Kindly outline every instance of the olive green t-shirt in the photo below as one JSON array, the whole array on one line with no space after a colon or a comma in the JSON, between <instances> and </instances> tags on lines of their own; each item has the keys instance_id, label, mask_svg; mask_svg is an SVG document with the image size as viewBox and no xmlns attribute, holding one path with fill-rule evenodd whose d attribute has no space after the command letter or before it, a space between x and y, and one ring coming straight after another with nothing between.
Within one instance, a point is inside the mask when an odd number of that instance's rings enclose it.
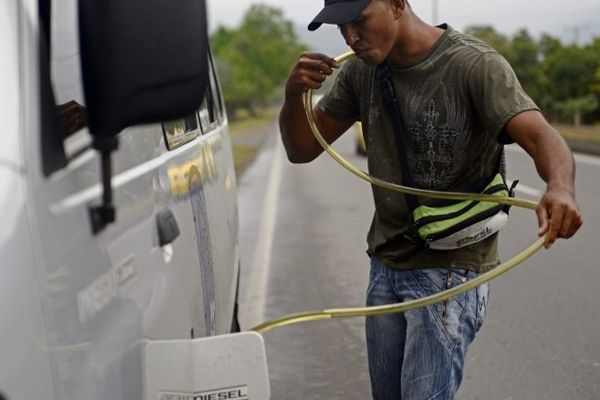
<instances>
[{"instance_id":1,"label":"olive green t-shirt","mask_svg":"<svg viewBox=\"0 0 600 400\"><path fill-rule=\"evenodd\" d=\"M488 45L476 38L443 25L444 34L421 60L409 67L392 66L392 74L404 121L406 153L416 187L441 191L459 190L470 183L492 176L502 150L502 144L511 141L503 131L507 122L517 114L527 110L537 110L537 106L523 90L513 70L504 58ZM375 75L376 68L358 59L352 59L343 65L332 88L319 103L319 108L330 117L341 122L362 121L367 147L369 173L378 178L397 183L402 183L401 169L390 116L383 103ZM498 264L497 235L463 248L449 251L429 250L409 240L409 212L403 194L372 186L376 211L367 237L368 247L367 254L381 257L390 268L405 269L435 267L463 268L481 272L489 270Z\"/></svg>"}]
</instances>

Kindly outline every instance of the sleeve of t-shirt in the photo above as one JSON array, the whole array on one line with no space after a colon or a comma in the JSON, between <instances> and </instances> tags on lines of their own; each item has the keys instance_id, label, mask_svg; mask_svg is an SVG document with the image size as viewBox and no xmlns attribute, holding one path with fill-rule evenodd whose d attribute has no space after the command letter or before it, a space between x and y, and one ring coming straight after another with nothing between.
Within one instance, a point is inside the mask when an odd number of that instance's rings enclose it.
<instances>
[{"instance_id":1,"label":"sleeve of t-shirt","mask_svg":"<svg viewBox=\"0 0 600 400\"><path fill-rule=\"evenodd\" d=\"M497 52L487 52L482 54L474 65L469 76L469 88L481 121L487 132L495 136L500 143L512 143L513 141L504 130L505 125L515 116L521 112L539 109L535 103L527 94L522 87L514 71L508 62Z\"/></svg>"},{"instance_id":2,"label":"sleeve of t-shirt","mask_svg":"<svg viewBox=\"0 0 600 400\"><path fill-rule=\"evenodd\" d=\"M360 81L355 67L354 59L342 65L334 83L318 104L319 109L328 116L339 122L346 123L351 123L358 120L360 114L358 102L357 91L354 83Z\"/></svg>"}]
</instances>

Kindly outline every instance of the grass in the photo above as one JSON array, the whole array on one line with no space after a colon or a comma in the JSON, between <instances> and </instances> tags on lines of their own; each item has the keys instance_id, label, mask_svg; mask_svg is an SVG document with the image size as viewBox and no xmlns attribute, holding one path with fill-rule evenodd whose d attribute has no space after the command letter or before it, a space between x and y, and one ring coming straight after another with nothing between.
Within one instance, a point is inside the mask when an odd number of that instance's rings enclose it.
<instances>
[{"instance_id":1,"label":"grass","mask_svg":"<svg viewBox=\"0 0 600 400\"><path fill-rule=\"evenodd\" d=\"M230 121L229 128L232 139L235 168L237 176L241 176L245 170L255 158L263 142L264 136L269 130L269 126L275 121L279 109L272 107L260 110L256 116L252 116L248 113L240 112L235 120ZM589 125L578 127L566 124L553 124L556 128L567 141L573 150L593 154L600 154L600 125Z\"/></svg>"},{"instance_id":2,"label":"grass","mask_svg":"<svg viewBox=\"0 0 600 400\"><path fill-rule=\"evenodd\" d=\"M233 145L233 154L236 176L241 176L247 167L254 159L258 151L257 147L253 146Z\"/></svg>"},{"instance_id":3,"label":"grass","mask_svg":"<svg viewBox=\"0 0 600 400\"><path fill-rule=\"evenodd\" d=\"M600 155L600 125L585 125L578 127L574 127L573 125L563 124L553 124L554 126L561 134L565 139L573 151L581 153L585 153L595 155Z\"/></svg>"},{"instance_id":4,"label":"grass","mask_svg":"<svg viewBox=\"0 0 600 400\"><path fill-rule=\"evenodd\" d=\"M242 175L245 170L255 158L262 144L266 134L270 131L270 126L274 121L277 115L278 109L274 108L268 108L259 111L256 116L252 116L247 113L238 113L237 118L229 122L229 129L232 141L235 170L238 177Z\"/></svg>"},{"instance_id":5,"label":"grass","mask_svg":"<svg viewBox=\"0 0 600 400\"><path fill-rule=\"evenodd\" d=\"M270 124L277 115L278 110L274 108L268 108L259 112L257 116L253 117L248 114L243 114L232 121L230 121L229 127L232 135L238 134L242 134L246 131L253 128L262 127Z\"/></svg>"},{"instance_id":6,"label":"grass","mask_svg":"<svg viewBox=\"0 0 600 400\"><path fill-rule=\"evenodd\" d=\"M582 140L596 142L600 142L600 125L589 125L577 127L572 126L568 125L559 124L555 124L555 126L559 131L563 137L567 139Z\"/></svg>"}]
</instances>

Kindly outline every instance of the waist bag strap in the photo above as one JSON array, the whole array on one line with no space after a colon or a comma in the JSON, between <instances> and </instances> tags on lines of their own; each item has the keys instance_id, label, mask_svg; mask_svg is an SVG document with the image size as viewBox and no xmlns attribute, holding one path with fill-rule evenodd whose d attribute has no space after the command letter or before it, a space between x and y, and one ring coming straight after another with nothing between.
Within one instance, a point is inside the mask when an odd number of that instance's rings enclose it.
<instances>
[{"instance_id":1,"label":"waist bag strap","mask_svg":"<svg viewBox=\"0 0 600 400\"><path fill-rule=\"evenodd\" d=\"M404 129L404 119L402 114L392 78L392 73L391 66L387 60L377 66L376 73L382 98L390 116L394 131L394 135L395 143L401 166L402 176L402 185L417 188L408 161L408 157L406 152L407 144L405 140ZM491 178L483 178L470 184L468 188L457 191L479 192L484 189ZM415 195L404 194L409 210L411 214L420 205ZM496 161L494 170L491 175L492 179L495 174L500 172L504 152L503 148ZM515 181L509 191L511 198L514 192L514 188L519 181ZM511 207L506 206L506 212Z\"/></svg>"},{"instance_id":2,"label":"waist bag strap","mask_svg":"<svg viewBox=\"0 0 600 400\"><path fill-rule=\"evenodd\" d=\"M402 181L402 185L416 188L415 184L408 161L406 150L406 143L402 134L403 130L404 122L398 99L396 95L395 88L392 79L391 66L386 60L383 63L379 64L376 70L376 75L379 82L380 91L385 105L387 108L393 124L395 142L401 165ZM404 194L411 215L419 205L416 197L412 195Z\"/></svg>"},{"instance_id":3,"label":"waist bag strap","mask_svg":"<svg viewBox=\"0 0 600 400\"><path fill-rule=\"evenodd\" d=\"M390 63L386 61L377 66L376 73L382 98L385 106L388 110L394 130L394 139L401 166L402 180L402 185L416 188L415 182L410 167L406 150L407 146L404 121L399 102L392 78L392 72ZM412 238L418 241L418 236L412 219L414 216L414 212L420 205L415 195L404 194L411 219L411 234ZM489 180L483 178L468 185L470 190L467 191L477 193L484 189ZM501 150L496 161L495 169L492 174L492 178L500 172L504 149ZM509 196L513 196L514 189L518 181L515 181L510 189L508 189ZM504 206L504 211L508 214L510 206Z\"/></svg>"}]
</instances>

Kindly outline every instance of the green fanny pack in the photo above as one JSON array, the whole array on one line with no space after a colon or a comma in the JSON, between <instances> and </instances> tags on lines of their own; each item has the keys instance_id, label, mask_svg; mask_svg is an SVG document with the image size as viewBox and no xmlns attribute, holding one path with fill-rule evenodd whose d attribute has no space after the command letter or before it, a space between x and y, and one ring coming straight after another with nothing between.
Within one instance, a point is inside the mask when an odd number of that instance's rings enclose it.
<instances>
[{"instance_id":1,"label":"green fanny pack","mask_svg":"<svg viewBox=\"0 0 600 400\"><path fill-rule=\"evenodd\" d=\"M412 231L417 241L422 242L429 248L439 250L451 250L474 244L487 238L499 231L508 221L508 206L486 201L461 201L449 205L437 207L421 205L412 210ZM498 172L481 193L483 194L503 197L512 196L514 187L509 190L502 177Z\"/></svg>"}]
</instances>

